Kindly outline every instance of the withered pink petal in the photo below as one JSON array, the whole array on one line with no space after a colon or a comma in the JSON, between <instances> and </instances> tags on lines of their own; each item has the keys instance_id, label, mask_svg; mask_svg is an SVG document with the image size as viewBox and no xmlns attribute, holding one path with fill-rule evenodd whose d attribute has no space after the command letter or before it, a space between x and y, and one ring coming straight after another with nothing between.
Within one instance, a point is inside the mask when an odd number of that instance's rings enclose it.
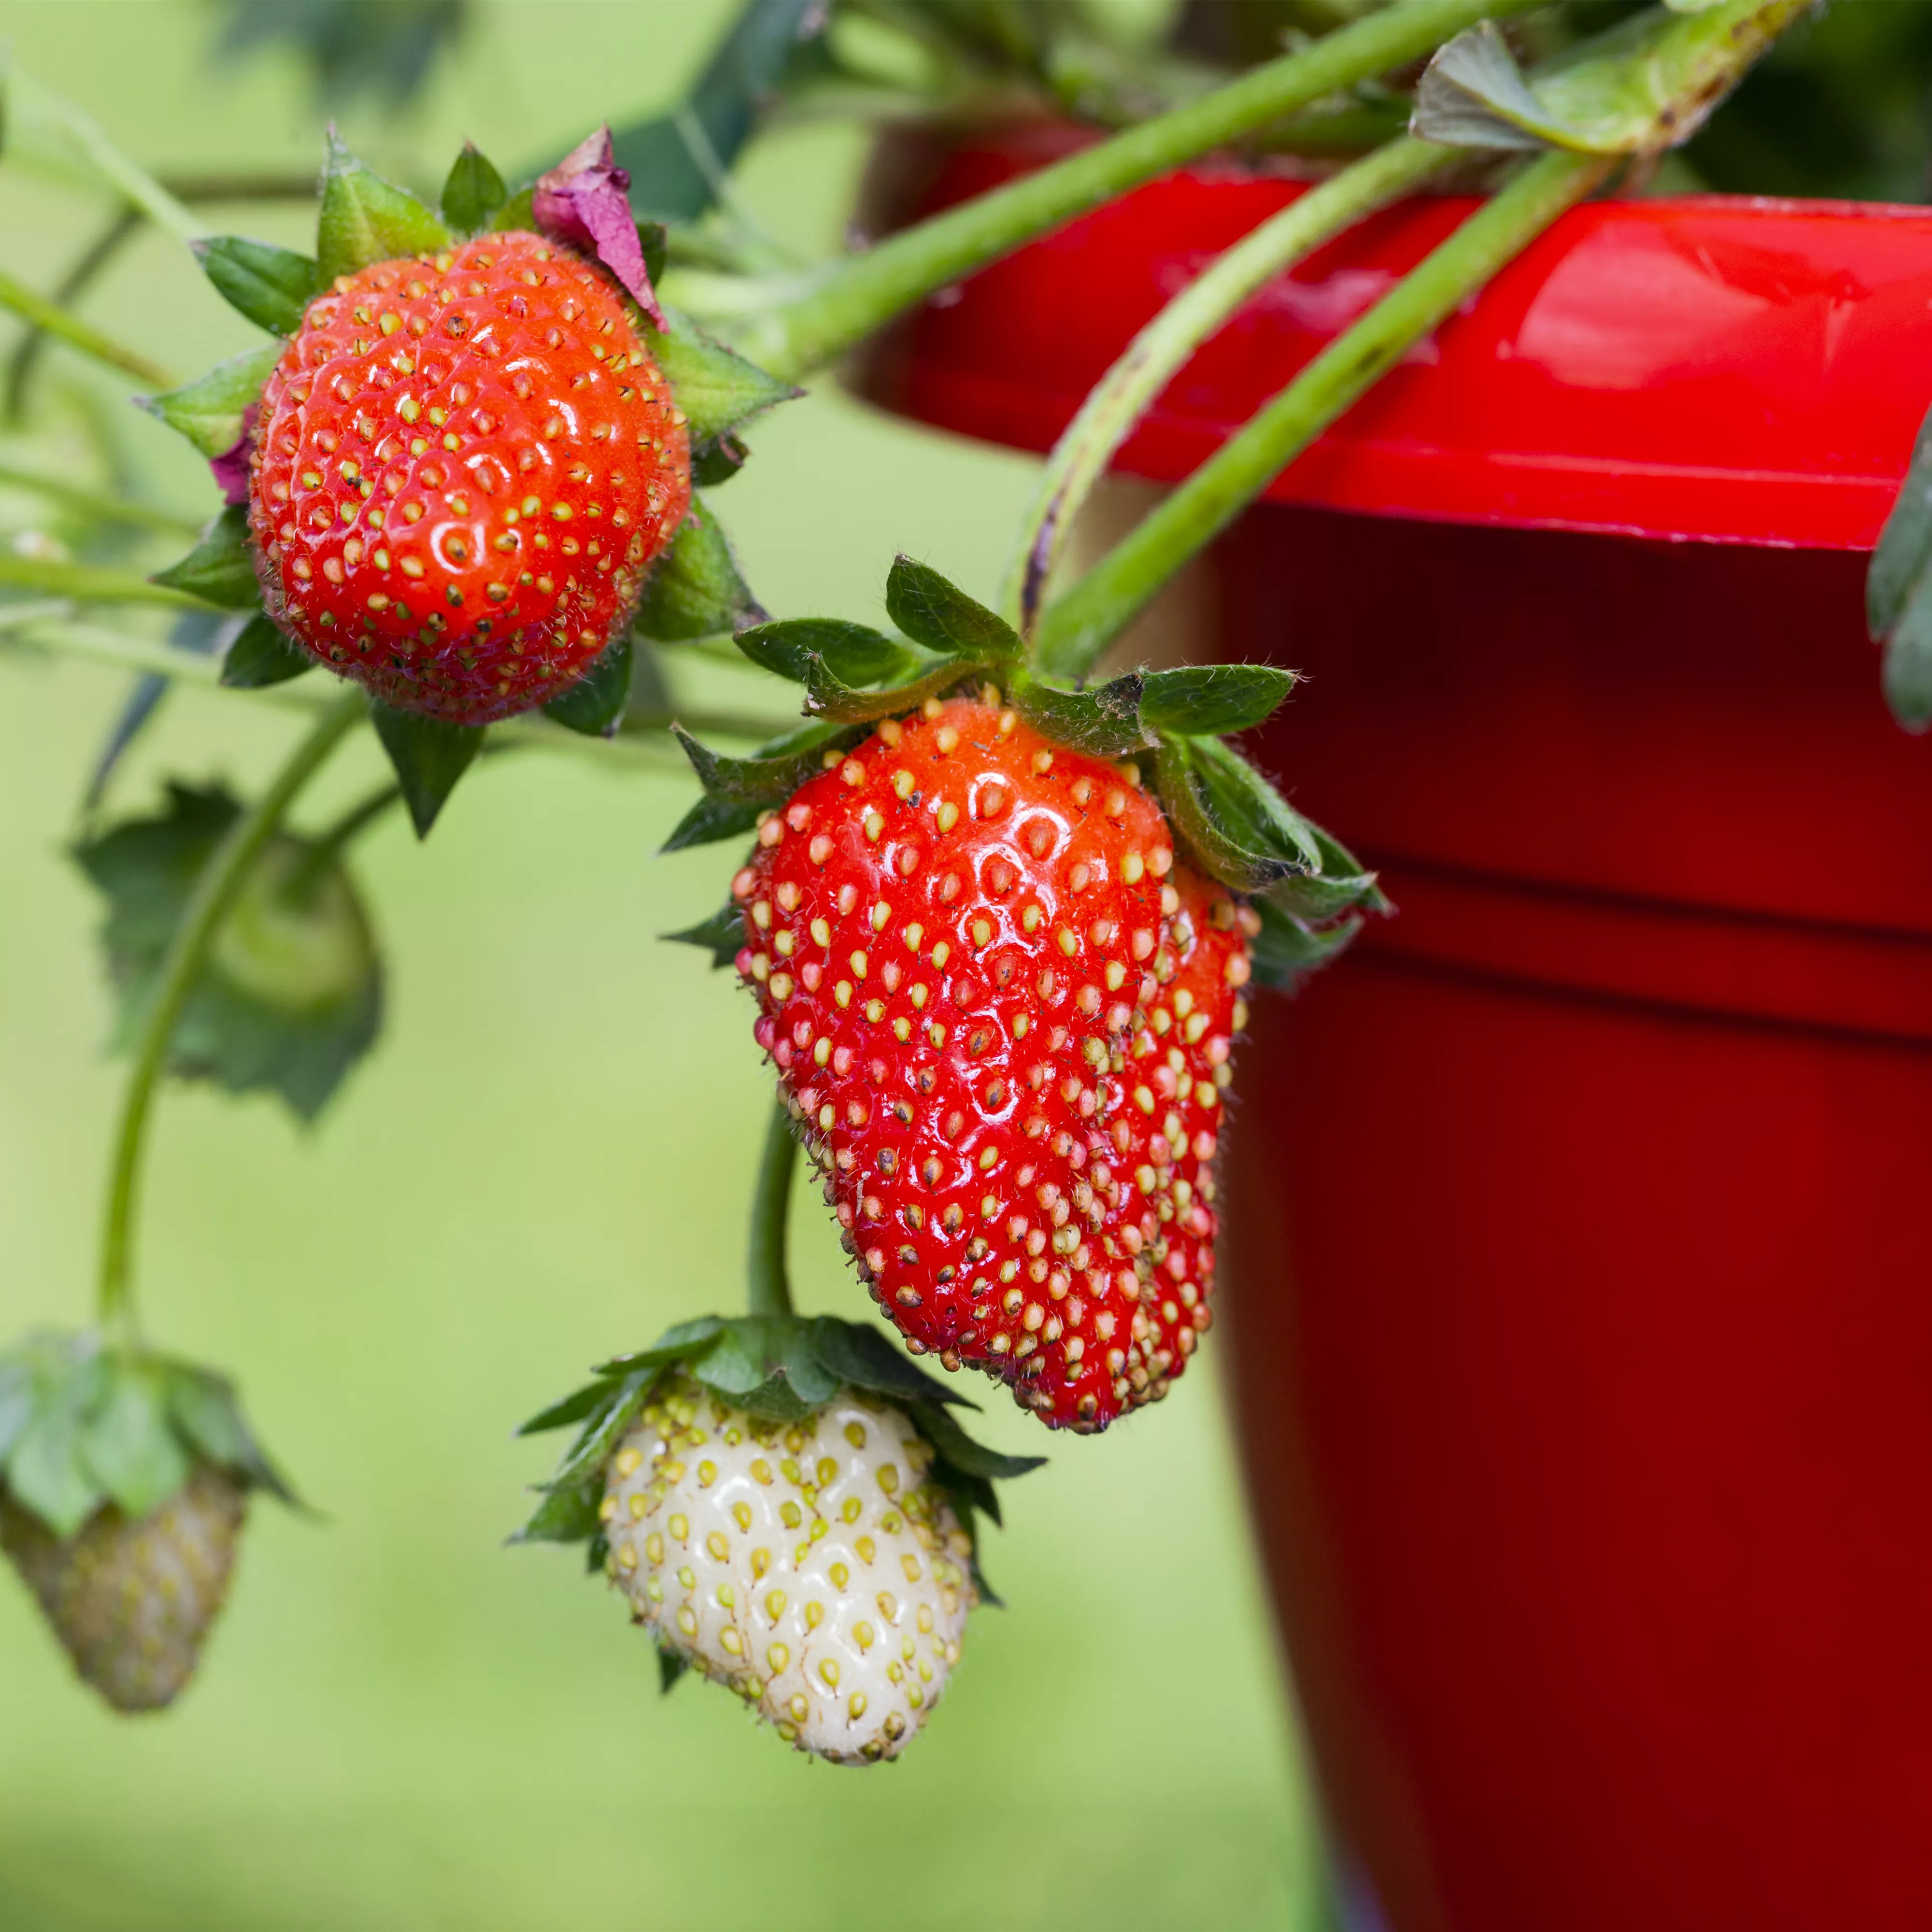
<instances>
[{"instance_id":1,"label":"withered pink petal","mask_svg":"<svg viewBox=\"0 0 1932 1932\"><path fill-rule=\"evenodd\" d=\"M245 504L248 500L253 434L260 406L251 404L244 409L241 434L232 447L209 459L209 466L226 503L232 506Z\"/></svg>"},{"instance_id":2,"label":"withered pink petal","mask_svg":"<svg viewBox=\"0 0 1932 1932\"><path fill-rule=\"evenodd\" d=\"M532 208L538 229L558 239L584 247L614 274L661 331L668 326L650 280L628 195L629 176L615 161L608 124L592 135L536 183Z\"/></svg>"}]
</instances>

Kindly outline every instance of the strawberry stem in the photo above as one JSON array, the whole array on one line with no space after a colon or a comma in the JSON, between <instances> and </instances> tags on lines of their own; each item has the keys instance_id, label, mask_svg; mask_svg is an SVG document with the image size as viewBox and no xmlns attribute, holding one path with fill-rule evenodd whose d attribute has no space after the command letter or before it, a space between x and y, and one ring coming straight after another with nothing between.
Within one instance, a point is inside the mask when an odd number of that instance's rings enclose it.
<instances>
[{"instance_id":1,"label":"strawberry stem","mask_svg":"<svg viewBox=\"0 0 1932 1932\"><path fill-rule=\"evenodd\" d=\"M1251 503L1296 456L1396 363L1410 345L1436 327L1564 212L1588 194L1618 164L1619 158L1555 152L1529 164L1369 312L1336 338L1240 431L1179 487L1070 590L1046 607L1034 639L1040 670L1065 678L1084 675L1111 642L1168 582Z\"/></svg>"},{"instance_id":2,"label":"strawberry stem","mask_svg":"<svg viewBox=\"0 0 1932 1932\"><path fill-rule=\"evenodd\" d=\"M137 1338L131 1286L131 1236L146 1126L176 1026L206 963L211 947L257 859L279 828L293 800L349 732L368 715L363 696L358 692L338 699L302 739L262 797L233 824L204 866L170 940L150 1004L142 1016L110 1166L98 1283L98 1310L100 1326L131 1346Z\"/></svg>"},{"instance_id":3,"label":"strawberry stem","mask_svg":"<svg viewBox=\"0 0 1932 1932\"><path fill-rule=\"evenodd\" d=\"M4 271L0 271L0 306L10 310L34 328L102 363L161 390L174 387L173 379L164 369L134 350L126 348L54 302L42 296Z\"/></svg>"},{"instance_id":4,"label":"strawberry stem","mask_svg":"<svg viewBox=\"0 0 1932 1932\"><path fill-rule=\"evenodd\" d=\"M748 1306L751 1313L760 1316L787 1316L793 1312L786 1256L790 1197L798 1145L785 1108L782 1103L772 1109L754 1192L748 1252Z\"/></svg>"},{"instance_id":5,"label":"strawberry stem","mask_svg":"<svg viewBox=\"0 0 1932 1932\"><path fill-rule=\"evenodd\" d=\"M1045 588L1081 508L1143 414L1202 343L1214 335L1261 287L1330 238L1465 157L1459 151L1405 137L1393 141L1302 196L1223 253L1141 330L1094 389L1056 444L1022 524L1022 541L1010 568L1002 600L1002 612L1024 635L1036 623Z\"/></svg>"},{"instance_id":6,"label":"strawberry stem","mask_svg":"<svg viewBox=\"0 0 1932 1932\"><path fill-rule=\"evenodd\" d=\"M867 252L839 262L802 294L745 328L739 346L770 374L790 382L832 361L875 329L935 291L1136 187L1268 126L1328 94L1432 52L1439 45L1480 20L1527 12L1542 0L1400 0L1262 67L1213 92L893 236Z\"/></svg>"}]
</instances>

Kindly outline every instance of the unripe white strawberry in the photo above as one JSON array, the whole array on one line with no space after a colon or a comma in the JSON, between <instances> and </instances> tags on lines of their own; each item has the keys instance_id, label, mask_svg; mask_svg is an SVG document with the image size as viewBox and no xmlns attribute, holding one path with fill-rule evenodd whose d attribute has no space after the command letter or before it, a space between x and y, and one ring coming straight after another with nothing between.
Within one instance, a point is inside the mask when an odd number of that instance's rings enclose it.
<instances>
[{"instance_id":1,"label":"unripe white strawberry","mask_svg":"<svg viewBox=\"0 0 1932 1932\"><path fill-rule=\"evenodd\" d=\"M771 1422L734 1408L681 1372L662 1383L610 1459L602 1509L610 1574L662 1647L734 1689L796 1747L840 1763L871 1762L897 1756L936 1704L958 1658L967 1612L978 1600L969 1570L972 1544L943 1492L927 1478L934 1451L900 1411L874 1396L844 1387L820 1412L796 1423Z\"/></svg>"}]
</instances>

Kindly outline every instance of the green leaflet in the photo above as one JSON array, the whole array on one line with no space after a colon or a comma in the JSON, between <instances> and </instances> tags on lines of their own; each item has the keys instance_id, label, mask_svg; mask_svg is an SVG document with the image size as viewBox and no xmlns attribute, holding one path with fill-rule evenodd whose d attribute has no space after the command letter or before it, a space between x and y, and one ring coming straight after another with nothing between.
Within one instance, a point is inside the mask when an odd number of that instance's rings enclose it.
<instances>
[{"instance_id":1,"label":"green leaflet","mask_svg":"<svg viewBox=\"0 0 1932 1932\"><path fill-rule=\"evenodd\" d=\"M481 750L486 731L482 728L462 727L401 711L374 700L370 705L371 723L393 766L418 837L425 838L454 788Z\"/></svg>"},{"instance_id":2,"label":"green leaflet","mask_svg":"<svg viewBox=\"0 0 1932 1932\"><path fill-rule=\"evenodd\" d=\"M190 245L212 284L232 308L260 328L275 334L290 336L299 328L304 309L320 286L316 262L310 258L272 244L234 236L202 238Z\"/></svg>"},{"instance_id":3,"label":"green leaflet","mask_svg":"<svg viewBox=\"0 0 1932 1932\"><path fill-rule=\"evenodd\" d=\"M245 410L260 401L264 385L283 352L283 344L274 342L230 359L191 382L142 401L142 406L178 432L206 457L214 458L232 449L242 435Z\"/></svg>"},{"instance_id":4,"label":"green leaflet","mask_svg":"<svg viewBox=\"0 0 1932 1932\"><path fill-rule=\"evenodd\" d=\"M647 347L689 422L689 434L693 446L713 440L781 401L801 396L802 390L771 376L741 356L704 334L694 322L680 314L671 314L672 332L662 334L646 323L641 330Z\"/></svg>"},{"instance_id":5,"label":"green leaflet","mask_svg":"<svg viewBox=\"0 0 1932 1932\"><path fill-rule=\"evenodd\" d=\"M708 506L694 495L686 516L651 570L633 627L635 632L663 642L678 642L736 631L763 620L766 615L745 582L725 532Z\"/></svg>"},{"instance_id":6,"label":"green leaflet","mask_svg":"<svg viewBox=\"0 0 1932 1932\"><path fill-rule=\"evenodd\" d=\"M930 567L902 554L896 558L889 574L886 591L887 612L906 635L929 650L983 663L1018 659L1024 654L1022 640L1009 624Z\"/></svg>"},{"instance_id":7,"label":"green leaflet","mask_svg":"<svg viewBox=\"0 0 1932 1932\"><path fill-rule=\"evenodd\" d=\"M257 612L244 626L229 647L223 661L220 682L232 688L261 688L286 682L315 668L317 661L287 638L265 613Z\"/></svg>"},{"instance_id":8,"label":"green leaflet","mask_svg":"<svg viewBox=\"0 0 1932 1932\"><path fill-rule=\"evenodd\" d=\"M1297 680L1295 674L1265 664L1223 664L1144 673L1138 714L1141 724L1148 733L1171 732L1210 736L1243 731L1259 724L1286 698Z\"/></svg>"},{"instance_id":9,"label":"green leaflet","mask_svg":"<svg viewBox=\"0 0 1932 1932\"><path fill-rule=\"evenodd\" d=\"M488 228L508 200L508 190L496 168L470 141L466 141L445 182L440 199L442 217L449 228L460 236L472 235Z\"/></svg>"},{"instance_id":10,"label":"green leaflet","mask_svg":"<svg viewBox=\"0 0 1932 1932\"><path fill-rule=\"evenodd\" d=\"M662 855L709 844L741 838L754 829L764 806L704 796L694 802L659 849Z\"/></svg>"},{"instance_id":11,"label":"green leaflet","mask_svg":"<svg viewBox=\"0 0 1932 1932\"><path fill-rule=\"evenodd\" d=\"M246 508L231 504L209 524L191 551L174 566L153 574L152 582L185 592L220 608L240 610L259 607L261 593L254 568Z\"/></svg>"},{"instance_id":12,"label":"green leaflet","mask_svg":"<svg viewBox=\"0 0 1932 1932\"><path fill-rule=\"evenodd\" d=\"M671 730L688 757L708 798L742 806L762 806L782 801L824 768L824 753L817 744L775 757L740 759L725 757L711 752L680 725L674 724Z\"/></svg>"},{"instance_id":13,"label":"green leaflet","mask_svg":"<svg viewBox=\"0 0 1932 1932\"><path fill-rule=\"evenodd\" d=\"M826 674L846 690L898 680L917 668L918 661L905 647L868 626L843 620L808 618L764 623L739 632L734 640L741 652L762 668L794 682L809 685L814 674L814 659L822 679Z\"/></svg>"},{"instance_id":14,"label":"green leaflet","mask_svg":"<svg viewBox=\"0 0 1932 1932\"><path fill-rule=\"evenodd\" d=\"M736 906L728 904L710 917L691 927L662 936L668 942L692 944L710 952L714 968L730 966L745 941L742 916Z\"/></svg>"},{"instance_id":15,"label":"green leaflet","mask_svg":"<svg viewBox=\"0 0 1932 1932\"><path fill-rule=\"evenodd\" d=\"M170 1039L169 1068L177 1077L209 1079L230 1091L273 1090L304 1120L312 1120L377 1036L382 1010L382 974L368 922L352 881L338 861L314 865L309 842L284 834L268 847L225 924ZM172 785L161 812L117 824L76 848L76 859L107 902L101 938L116 997L116 1048L124 1051L136 1036L176 926L202 869L240 809L226 790Z\"/></svg>"},{"instance_id":16,"label":"green leaflet","mask_svg":"<svg viewBox=\"0 0 1932 1932\"><path fill-rule=\"evenodd\" d=\"M320 285L326 287L337 279L382 261L430 252L448 246L454 238L436 214L416 197L369 170L344 146L332 126L328 134L328 152L318 222L316 254Z\"/></svg>"},{"instance_id":17,"label":"green leaflet","mask_svg":"<svg viewBox=\"0 0 1932 1932\"><path fill-rule=\"evenodd\" d=\"M35 1334L0 1355L0 1415L11 1426L0 1427L0 1480L13 1500L39 1517L58 1537L71 1537L102 1504L112 1502L132 1518L146 1515L179 1490L200 1459L292 1502L293 1496L261 1449L227 1381L200 1366L142 1351L106 1349L92 1333Z\"/></svg>"},{"instance_id":18,"label":"green leaflet","mask_svg":"<svg viewBox=\"0 0 1932 1932\"><path fill-rule=\"evenodd\" d=\"M584 735L612 736L621 725L629 704L634 664L634 650L629 638L620 638L607 646L582 677L542 706L544 714L554 721Z\"/></svg>"}]
</instances>

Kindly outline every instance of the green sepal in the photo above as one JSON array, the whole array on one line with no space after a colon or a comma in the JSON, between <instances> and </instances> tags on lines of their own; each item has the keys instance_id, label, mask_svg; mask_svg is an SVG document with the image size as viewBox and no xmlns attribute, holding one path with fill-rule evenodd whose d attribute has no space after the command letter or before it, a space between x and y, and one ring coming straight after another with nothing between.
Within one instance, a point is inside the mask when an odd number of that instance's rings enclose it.
<instances>
[{"instance_id":1,"label":"green sepal","mask_svg":"<svg viewBox=\"0 0 1932 1932\"><path fill-rule=\"evenodd\" d=\"M740 572L728 537L715 515L700 498L694 496L686 515L650 574L633 626L634 632L662 642L678 642L734 632L761 621L766 616Z\"/></svg>"},{"instance_id":2,"label":"green sepal","mask_svg":"<svg viewBox=\"0 0 1932 1932\"><path fill-rule=\"evenodd\" d=\"M658 1649L660 1695L668 1695L688 1670L690 1666L688 1660L681 1654L666 1646L660 1646Z\"/></svg>"},{"instance_id":3,"label":"green sepal","mask_svg":"<svg viewBox=\"0 0 1932 1932\"><path fill-rule=\"evenodd\" d=\"M1014 676L1009 688L1009 700L1023 719L1056 743L1093 757L1116 759L1151 747L1152 742L1141 723L1140 706L1144 682L1142 674L1130 672L1100 686L1076 692L1048 685L1024 673Z\"/></svg>"},{"instance_id":4,"label":"green sepal","mask_svg":"<svg viewBox=\"0 0 1932 1932\"><path fill-rule=\"evenodd\" d=\"M707 919L689 928L661 936L668 942L686 944L702 948L711 954L713 968L731 966L745 941L742 915L735 905L728 904Z\"/></svg>"},{"instance_id":5,"label":"green sepal","mask_svg":"<svg viewBox=\"0 0 1932 1932\"><path fill-rule=\"evenodd\" d=\"M426 838L452 791L482 748L485 728L463 727L404 712L373 699L370 706L372 725L394 770L418 838Z\"/></svg>"},{"instance_id":6,"label":"green sepal","mask_svg":"<svg viewBox=\"0 0 1932 1932\"><path fill-rule=\"evenodd\" d=\"M1251 849L1275 851L1298 868L1318 870L1323 863L1322 848L1315 826L1289 806L1275 787L1233 748L1214 738L1198 738L1190 741L1193 765L1205 784L1209 805L1218 819L1251 844Z\"/></svg>"},{"instance_id":7,"label":"green sepal","mask_svg":"<svg viewBox=\"0 0 1932 1932\"><path fill-rule=\"evenodd\" d=\"M1243 731L1260 724L1286 699L1297 681L1296 674L1264 664L1214 664L1144 673L1139 708L1140 722L1148 732L1170 732L1209 736Z\"/></svg>"},{"instance_id":8,"label":"green sepal","mask_svg":"<svg viewBox=\"0 0 1932 1932\"><path fill-rule=\"evenodd\" d=\"M531 183L512 192L489 224L491 232L534 231L536 225L534 209L534 184Z\"/></svg>"},{"instance_id":9,"label":"green sepal","mask_svg":"<svg viewBox=\"0 0 1932 1932\"><path fill-rule=\"evenodd\" d=\"M639 220L635 224L647 279L654 289L662 280L668 266L668 234L665 224L658 221Z\"/></svg>"},{"instance_id":10,"label":"green sepal","mask_svg":"<svg viewBox=\"0 0 1932 1932\"><path fill-rule=\"evenodd\" d=\"M326 288L339 276L349 275L382 261L431 252L448 246L454 238L434 211L412 195L376 175L346 149L332 124L327 134L328 150L318 223L316 253L320 285Z\"/></svg>"},{"instance_id":11,"label":"green sepal","mask_svg":"<svg viewBox=\"0 0 1932 1932\"><path fill-rule=\"evenodd\" d=\"M688 809L659 848L660 855L742 838L754 829L764 806L702 796Z\"/></svg>"},{"instance_id":12,"label":"green sepal","mask_svg":"<svg viewBox=\"0 0 1932 1932\"><path fill-rule=\"evenodd\" d=\"M265 613L256 612L236 635L224 657L219 682L231 688L262 688L284 682L316 668L317 661L286 636Z\"/></svg>"},{"instance_id":13,"label":"green sepal","mask_svg":"<svg viewBox=\"0 0 1932 1932\"><path fill-rule=\"evenodd\" d=\"M242 435L245 412L260 401L265 384L284 351L284 344L274 342L229 359L194 381L154 397L140 399L140 406L182 435L206 457L214 458L232 449Z\"/></svg>"},{"instance_id":14,"label":"green sepal","mask_svg":"<svg viewBox=\"0 0 1932 1932\"><path fill-rule=\"evenodd\" d=\"M176 563L152 575L150 580L160 586L177 590L223 609L247 609L260 605L260 586L254 571L247 508L232 504L224 508L208 525L192 550Z\"/></svg>"},{"instance_id":15,"label":"green sepal","mask_svg":"<svg viewBox=\"0 0 1932 1932\"><path fill-rule=\"evenodd\" d=\"M274 1091L304 1122L312 1120L378 1036L382 1011L382 976L374 940L354 884L337 858L318 860L312 843L285 832L271 841L244 883L170 1037L168 1070L177 1077L209 1079L230 1092ZM168 948L199 877L241 810L226 790L170 784L164 808L153 815L119 823L76 847L74 857L107 902L101 940L116 995L115 1050L130 1051L152 999Z\"/></svg>"},{"instance_id":16,"label":"green sepal","mask_svg":"<svg viewBox=\"0 0 1932 1932\"><path fill-rule=\"evenodd\" d=\"M506 203L509 194L498 171L472 143L466 140L446 178L440 196L441 214L448 227L459 236L470 236L488 228Z\"/></svg>"},{"instance_id":17,"label":"green sepal","mask_svg":"<svg viewBox=\"0 0 1932 1932\"><path fill-rule=\"evenodd\" d=\"M670 728L688 759L708 798L744 806L761 806L781 802L824 768L823 741L778 756L742 759L725 757L713 752L677 724Z\"/></svg>"},{"instance_id":18,"label":"green sepal","mask_svg":"<svg viewBox=\"0 0 1932 1932\"><path fill-rule=\"evenodd\" d=\"M691 472L694 487L714 489L731 479L742 469L749 456L748 447L740 438L728 432L705 442L693 445L691 454Z\"/></svg>"},{"instance_id":19,"label":"green sepal","mask_svg":"<svg viewBox=\"0 0 1932 1932\"><path fill-rule=\"evenodd\" d=\"M849 1386L892 1403L911 1420L935 1450L934 1478L953 1492L964 1521L975 1508L998 1520L998 1504L990 1484L1040 1466L1044 1458L1004 1456L974 1442L947 1410L972 1404L914 1365L876 1329L830 1318L783 1316L701 1318L675 1327L651 1347L602 1365L592 1382L541 1412L518 1432L527 1435L578 1424L578 1433L543 1490L543 1499L514 1540L580 1540L596 1533L605 1465L665 1372L680 1369L721 1400L770 1421L791 1422L808 1418Z\"/></svg>"},{"instance_id":20,"label":"green sepal","mask_svg":"<svg viewBox=\"0 0 1932 1932\"><path fill-rule=\"evenodd\" d=\"M1919 429L1906 474L1873 555L1865 582L1869 634L1885 647L1882 687L1895 720L1907 730L1920 734L1932 725L1932 412L1928 412Z\"/></svg>"},{"instance_id":21,"label":"green sepal","mask_svg":"<svg viewBox=\"0 0 1932 1932\"><path fill-rule=\"evenodd\" d=\"M670 334L661 333L646 322L641 331L652 358L671 388L674 400L688 418L690 439L694 446L712 441L778 403L802 395L804 391L775 377L705 334L688 317L667 311L673 326Z\"/></svg>"},{"instance_id":22,"label":"green sepal","mask_svg":"<svg viewBox=\"0 0 1932 1932\"><path fill-rule=\"evenodd\" d=\"M610 643L579 680L542 706L544 714L556 722L584 735L608 737L614 735L621 724L630 701L634 662L633 646L626 636Z\"/></svg>"},{"instance_id":23,"label":"green sepal","mask_svg":"<svg viewBox=\"0 0 1932 1932\"><path fill-rule=\"evenodd\" d=\"M880 632L860 623L838 619L805 618L764 623L739 632L734 640L741 652L761 668L796 682L809 685L814 674L814 663L848 689L902 678L920 664L913 653Z\"/></svg>"},{"instance_id":24,"label":"green sepal","mask_svg":"<svg viewBox=\"0 0 1932 1932\"><path fill-rule=\"evenodd\" d=\"M1298 919L1264 897L1252 902L1262 921L1261 930L1250 942L1251 970L1256 982L1279 991L1292 991L1308 976L1330 962L1351 944L1366 921L1360 913L1352 913L1324 926Z\"/></svg>"},{"instance_id":25,"label":"green sepal","mask_svg":"<svg viewBox=\"0 0 1932 1932\"><path fill-rule=\"evenodd\" d=\"M180 1490L198 1460L220 1468L246 1484L266 1487L288 1502L294 1498L257 1444L226 1380L196 1365L142 1351L105 1348L96 1334L33 1335L0 1357L0 1388L10 1392L8 1410L14 1425L0 1436L0 1488L62 1539L72 1536L98 1508L111 1502L131 1519L146 1516Z\"/></svg>"},{"instance_id":26,"label":"green sepal","mask_svg":"<svg viewBox=\"0 0 1932 1932\"><path fill-rule=\"evenodd\" d=\"M1156 762L1156 783L1166 814L1202 871L1238 892L1263 891L1298 871L1310 869L1306 860L1280 852L1273 840L1261 837L1252 814L1217 810L1199 754L1208 741L1174 737L1164 740ZM1218 788L1226 803L1226 786Z\"/></svg>"},{"instance_id":27,"label":"green sepal","mask_svg":"<svg viewBox=\"0 0 1932 1932\"><path fill-rule=\"evenodd\" d=\"M1270 889L1268 897L1281 910L1299 920L1318 924L1352 909L1384 916L1394 910L1379 887L1377 876L1320 826L1303 820L1316 847L1320 862L1318 872L1290 876Z\"/></svg>"},{"instance_id":28,"label":"green sepal","mask_svg":"<svg viewBox=\"0 0 1932 1932\"><path fill-rule=\"evenodd\" d=\"M878 691L858 691L846 683L821 657L813 652L807 656L805 678L808 707L814 717L841 724L865 724L915 710L929 698L937 697L984 668L959 660L950 659L936 667L920 669L914 676Z\"/></svg>"},{"instance_id":29,"label":"green sepal","mask_svg":"<svg viewBox=\"0 0 1932 1932\"><path fill-rule=\"evenodd\" d=\"M199 238L190 245L212 284L230 306L250 321L272 334L287 337L299 328L304 310L320 288L318 266L312 259L273 244L236 236Z\"/></svg>"},{"instance_id":30,"label":"green sepal","mask_svg":"<svg viewBox=\"0 0 1932 1932\"><path fill-rule=\"evenodd\" d=\"M896 557L888 578L886 599L888 614L908 637L932 651L985 664L1021 658L1024 648L1016 632L992 610L976 602L935 570L902 554Z\"/></svg>"}]
</instances>

